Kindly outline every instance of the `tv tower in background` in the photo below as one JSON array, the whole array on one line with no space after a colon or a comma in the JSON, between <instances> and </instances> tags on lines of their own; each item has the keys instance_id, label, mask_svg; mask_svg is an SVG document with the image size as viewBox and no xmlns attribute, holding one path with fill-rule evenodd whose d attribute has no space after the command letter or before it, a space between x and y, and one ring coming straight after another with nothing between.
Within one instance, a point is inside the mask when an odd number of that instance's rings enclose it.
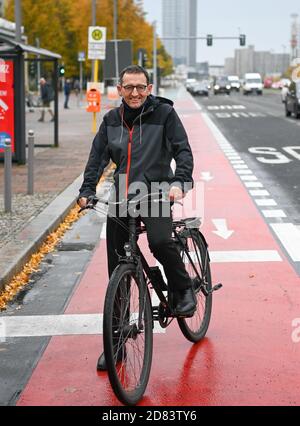
<instances>
[{"instance_id":1,"label":"tv tower in background","mask_svg":"<svg viewBox=\"0 0 300 426\"><path fill-rule=\"evenodd\" d=\"M300 53L300 29L298 21L298 14L292 14L291 16L292 20L291 29L291 60L295 59Z\"/></svg>"}]
</instances>

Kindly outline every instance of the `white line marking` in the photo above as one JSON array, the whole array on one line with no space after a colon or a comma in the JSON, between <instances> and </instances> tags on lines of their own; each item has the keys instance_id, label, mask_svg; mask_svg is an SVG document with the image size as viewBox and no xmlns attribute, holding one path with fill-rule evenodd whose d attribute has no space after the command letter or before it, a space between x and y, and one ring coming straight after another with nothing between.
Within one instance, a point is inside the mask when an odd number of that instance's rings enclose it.
<instances>
[{"instance_id":1,"label":"white line marking","mask_svg":"<svg viewBox=\"0 0 300 426\"><path fill-rule=\"evenodd\" d=\"M58 315L16 316L2 317L6 326L6 337L34 337L49 336L72 335L77 335L102 334L103 316L102 314L84 314L82 315Z\"/></svg>"},{"instance_id":2,"label":"white line marking","mask_svg":"<svg viewBox=\"0 0 300 426\"><path fill-rule=\"evenodd\" d=\"M242 160L232 160L231 163L233 165L245 164L246 163Z\"/></svg>"},{"instance_id":3,"label":"white line marking","mask_svg":"<svg viewBox=\"0 0 300 426\"><path fill-rule=\"evenodd\" d=\"M296 262L300 261L300 231L298 227L291 223L275 223L270 225L278 237L293 261Z\"/></svg>"},{"instance_id":4,"label":"white line marking","mask_svg":"<svg viewBox=\"0 0 300 426\"><path fill-rule=\"evenodd\" d=\"M193 99L194 102L196 107L199 111L202 111L202 107Z\"/></svg>"},{"instance_id":5,"label":"white line marking","mask_svg":"<svg viewBox=\"0 0 300 426\"><path fill-rule=\"evenodd\" d=\"M98 335L103 334L103 314L75 314L67 315L63 315L11 316L1 317L1 321L4 325L4 335L0 337L5 339L14 337L42 337L70 335ZM154 327L154 333L165 333L165 329L162 329L157 322L156 324L159 325Z\"/></svg>"},{"instance_id":6,"label":"white line marking","mask_svg":"<svg viewBox=\"0 0 300 426\"><path fill-rule=\"evenodd\" d=\"M100 236L100 239L105 240L106 238L106 234L107 222L104 222L102 228Z\"/></svg>"},{"instance_id":7,"label":"white line marking","mask_svg":"<svg viewBox=\"0 0 300 426\"><path fill-rule=\"evenodd\" d=\"M233 168L237 170L248 169L248 166L245 164L233 164Z\"/></svg>"},{"instance_id":8,"label":"white line marking","mask_svg":"<svg viewBox=\"0 0 300 426\"><path fill-rule=\"evenodd\" d=\"M282 218L287 217L284 211L282 210L262 210L263 215L267 218Z\"/></svg>"},{"instance_id":9,"label":"white line marking","mask_svg":"<svg viewBox=\"0 0 300 426\"><path fill-rule=\"evenodd\" d=\"M225 145L228 147L231 147L231 145L225 137L214 123L210 118L207 113L203 113L201 114L208 127L209 127L213 134L217 142L220 146Z\"/></svg>"},{"instance_id":10,"label":"white line marking","mask_svg":"<svg viewBox=\"0 0 300 426\"><path fill-rule=\"evenodd\" d=\"M256 204L259 206L277 206L277 204L275 200L271 199L255 199Z\"/></svg>"},{"instance_id":11,"label":"white line marking","mask_svg":"<svg viewBox=\"0 0 300 426\"><path fill-rule=\"evenodd\" d=\"M254 173L249 169L244 170L243 168L243 170L237 169L236 172L240 175L249 175Z\"/></svg>"},{"instance_id":12,"label":"white line marking","mask_svg":"<svg viewBox=\"0 0 300 426\"><path fill-rule=\"evenodd\" d=\"M263 184L259 182L245 182L245 186L248 188L263 188Z\"/></svg>"},{"instance_id":13,"label":"white line marking","mask_svg":"<svg viewBox=\"0 0 300 426\"><path fill-rule=\"evenodd\" d=\"M270 193L266 190L251 190L249 191L252 196L270 196Z\"/></svg>"},{"instance_id":14,"label":"white line marking","mask_svg":"<svg viewBox=\"0 0 300 426\"><path fill-rule=\"evenodd\" d=\"M228 262L232 263L239 262L277 262L282 260L279 254L276 250L239 250L235 251L211 251L210 253L211 263L219 263Z\"/></svg>"},{"instance_id":15,"label":"white line marking","mask_svg":"<svg viewBox=\"0 0 300 426\"><path fill-rule=\"evenodd\" d=\"M253 175L247 176L248 175L244 176L240 176L240 178L244 181L257 181L257 177Z\"/></svg>"}]
</instances>

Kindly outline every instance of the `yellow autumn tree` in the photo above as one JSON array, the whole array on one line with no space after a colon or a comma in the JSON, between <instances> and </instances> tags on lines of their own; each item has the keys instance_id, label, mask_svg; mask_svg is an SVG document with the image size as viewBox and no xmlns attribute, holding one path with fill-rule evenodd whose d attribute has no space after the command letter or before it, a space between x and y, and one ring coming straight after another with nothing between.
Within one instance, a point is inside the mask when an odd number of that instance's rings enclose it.
<instances>
[{"instance_id":1,"label":"yellow autumn tree","mask_svg":"<svg viewBox=\"0 0 300 426\"><path fill-rule=\"evenodd\" d=\"M66 75L72 76L78 74L78 65L77 58L79 50L87 52L88 38L88 29L92 21L92 14L91 0L81 0L77 3L72 0L22 0L22 20L29 43L34 45L39 37L41 47L51 50L61 55L66 68ZM152 67L153 55L153 28L146 20L142 8L132 0L118 0L118 39L131 39L133 44L134 63L136 63L138 49L142 48L146 50L149 61L146 67ZM97 25L107 27L107 40L113 39L113 0L98 0L97 5ZM172 71L172 59L167 53L158 39L158 65L163 71L163 75ZM14 20L14 0L9 0L7 5L6 14L7 19ZM91 62L87 60L87 68L89 71Z\"/></svg>"}]
</instances>

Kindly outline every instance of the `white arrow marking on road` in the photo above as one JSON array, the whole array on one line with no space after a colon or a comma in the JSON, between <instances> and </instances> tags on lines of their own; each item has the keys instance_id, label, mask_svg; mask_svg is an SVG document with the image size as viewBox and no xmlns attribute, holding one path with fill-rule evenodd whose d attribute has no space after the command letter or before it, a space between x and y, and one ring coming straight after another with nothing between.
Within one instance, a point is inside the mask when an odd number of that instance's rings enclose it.
<instances>
[{"instance_id":1,"label":"white arrow marking on road","mask_svg":"<svg viewBox=\"0 0 300 426\"><path fill-rule=\"evenodd\" d=\"M201 177L202 175L201 179L205 181L209 181L213 179L214 178L211 174L210 172L201 172Z\"/></svg>"},{"instance_id":2,"label":"white arrow marking on road","mask_svg":"<svg viewBox=\"0 0 300 426\"><path fill-rule=\"evenodd\" d=\"M228 239L233 233L235 231L231 230L228 230L226 219L212 219L213 224L214 224L217 229L218 230L212 232L224 239Z\"/></svg>"}]
</instances>

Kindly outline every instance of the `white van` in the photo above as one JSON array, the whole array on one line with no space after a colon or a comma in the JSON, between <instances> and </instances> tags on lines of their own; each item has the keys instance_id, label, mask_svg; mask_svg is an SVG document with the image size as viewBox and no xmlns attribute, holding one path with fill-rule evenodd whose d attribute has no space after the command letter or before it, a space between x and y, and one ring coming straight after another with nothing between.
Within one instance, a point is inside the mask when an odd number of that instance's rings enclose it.
<instances>
[{"instance_id":1,"label":"white van","mask_svg":"<svg viewBox=\"0 0 300 426\"><path fill-rule=\"evenodd\" d=\"M255 92L259 95L263 95L263 84L261 76L259 73L246 73L244 77L243 92L244 95Z\"/></svg>"},{"instance_id":2,"label":"white van","mask_svg":"<svg viewBox=\"0 0 300 426\"><path fill-rule=\"evenodd\" d=\"M240 88L241 84L239 79L238 76L233 75L229 75L228 78L229 81L231 86L231 89L235 90L239 92L240 90Z\"/></svg>"}]
</instances>

